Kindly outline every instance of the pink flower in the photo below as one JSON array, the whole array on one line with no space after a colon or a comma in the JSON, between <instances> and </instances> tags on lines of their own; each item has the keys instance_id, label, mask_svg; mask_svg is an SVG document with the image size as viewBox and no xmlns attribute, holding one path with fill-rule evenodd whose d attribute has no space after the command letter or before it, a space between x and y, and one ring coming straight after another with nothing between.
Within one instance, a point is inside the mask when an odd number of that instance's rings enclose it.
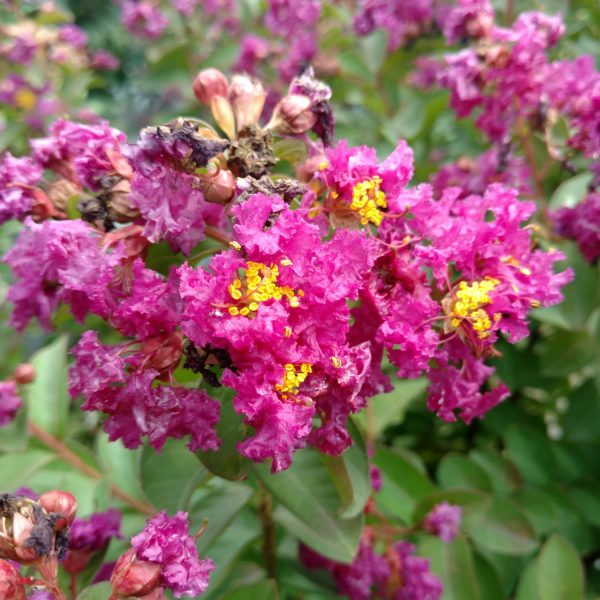
<instances>
[{"instance_id":1,"label":"pink flower","mask_svg":"<svg viewBox=\"0 0 600 600\"><path fill-rule=\"evenodd\" d=\"M233 209L235 249L217 255L210 261L209 270L180 267L180 291L184 304L182 330L200 348L209 347L224 350L231 361L223 375L222 382L236 389L234 404L257 433L240 444L241 453L256 461L273 458L273 471L288 467L294 451L309 441L327 452L339 453L352 441L343 427L348 414L359 410L364 404L361 390L370 362L369 347L350 347L347 341L349 313L347 299L356 299L363 275L370 265L366 240L360 232L339 231L330 241L323 243L317 228L305 220L300 211L291 211L280 198L256 194ZM312 417L315 411L321 416L321 429L313 432Z\"/></svg>"},{"instance_id":2,"label":"pink flower","mask_svg":"<svg viewBox=\"0 0 600 600\"><path fill-rule=\"evenodd\" d=\"M168 20L160 10L158 6L152 2L147 0L118 0L122 11L121 19L124 27L132 34L139 37L149 39L156 39L161 35L168 25Z\"/></svg>"},{"instance_id":3,"label":"pink flower","mask_svg":"<svg viewBox=\"0 0 600 600\"><path fill-rule=\"evenodd\" d=\"M36 186L43 176L43 170L35 161L28 157L17 158L7 152L0 163L0 224L12 219L23 219L32 209L36 201L32 186Z\"/></svg>"},{"instance_id":4,"label":"pink flower","mask_svg":"<svg viewBox=\"0 0 600 600\"><path fill-rule=\"evenodd\" d=\"M114 306L109 287L114 275L114 268L120 264L122 257L121 250L109 253L100 249L98 233L80 220L68 221L45 221L38 225L28 218L14 246L4 257L4 261L11 266L15 280L8 293L7 299L15 304L11 321L17 329L22 330L31 318L37 318L45 328L51 329L51 315L61 301L69 304L76 318L81 321L89 311L106 317Z\"/></svg>"},{"instance_id":5,"label":"pink flower","mask_svg":"<svg viewBox=\"0 0 600 600\"><path fill-rule=\"evenodd\" d=\"M582 254L593 265L600 256L600 193L592 192L585 199L574 207L564 207L554 212L552 216L556 229L560 235L576 241Z\"/></svg>"},{"instance_id":6,"label":"pink flower","mask_svg":"<svg viewBox=\"0 0 600 600\"><path fill-rule=\"evenodd\" d=\"M434 507L426 516L423 523L424 530L438 537L443 541L447 543L451 542L457 534L460 523L462 510L461 507L452 505L446 502L442 502Z\"/></svg>"},{"instance_id":7,"label":"pink flower","mask_svg":"<svg viewBox=\"0 0 600 600\"><path fill-rule=\"evenodd\" d=\"M162 511L147 521L145 529L130 540L138 558L162 565L161 584L171 590L176 598L185 596L196 597L204 592L208 586L210 573L216 567L211 559L199 559L195 541L189 534L187 513L179 512L173 517L169 518L166 512Z\"/></svg>"},{"instance_id":8,"label":"pink flower","mask_svg":"<svg viewBox=\"0 0 600 600\"><path fill-rule=\"evenodd\" d=\"M21 405L21 400L18 394L17 386L14 381L0 381L0 427L7 425L15 418L17 412Z\"/></svg>"}]
</instances>

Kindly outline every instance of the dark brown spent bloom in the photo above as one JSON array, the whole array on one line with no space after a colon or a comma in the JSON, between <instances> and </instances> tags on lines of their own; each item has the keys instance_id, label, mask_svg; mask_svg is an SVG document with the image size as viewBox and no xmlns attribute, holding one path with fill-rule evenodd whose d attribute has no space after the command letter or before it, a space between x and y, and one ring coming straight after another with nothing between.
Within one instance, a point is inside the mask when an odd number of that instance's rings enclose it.
<instances>
[{"instance_id":1,"label":"dark brown spent bloom","mask_svg":"<svg viewBox=\"0 0 600 600\"><path fill-rule=\"evenodd\" d=\"M237 371L228 352L223 349L212 347L209 343L205 347L197 348L191 340L185 340L183 348L185 357L184 363L184 367L202 375L206 383L213 387L221 387L218 377L214 372L210 370L210 367L217 366L223 369L227 368L237 373Z\"/></svg>"},{"instance_id":2,"label":"dark brown spent bloom","mask_svg":"<svg viewBox=\"0 0 600 600\"><path fill-rule=\"evenodd\" d=\"M244 201L250 196L257 193L261 193L268 196L279 195L288 203L299 196L303 196L307 190L307 186L294 179L282 178L274 180L267 176L257 179L249 177L239 181L239 187L243 190L235 201L240 203Z\"/></svg>"},{"instance_id":3,"label":"dark brown spent bloom","mask_svg":"<svg viewBox=\"0 0 600 600\"><path fill-rule=\"evenodd\" d=\"M227 164L229 168L236 177L245 177L249 176L258 179L268 174L277 161L273 151L273 143L271 133L267 130L265 130L256 125L252 125L243 129L239 132L237 141L232 143Z\"/></svg>"}]
</instances>

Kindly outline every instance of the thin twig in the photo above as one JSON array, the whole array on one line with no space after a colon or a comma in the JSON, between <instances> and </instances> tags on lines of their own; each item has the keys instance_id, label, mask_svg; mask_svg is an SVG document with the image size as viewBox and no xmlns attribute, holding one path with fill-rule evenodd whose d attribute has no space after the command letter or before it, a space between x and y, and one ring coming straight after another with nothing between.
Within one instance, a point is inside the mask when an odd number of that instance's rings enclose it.
<instances>
[{"instance_id":1,"label":"thin twig","mask_svg":"<svg viewBox=\"0 0 600 600\"><path fill-rule=\"evenodd\" d=\"M104 474L85 462L71 450L61 441L43 429L33 422L29 421L28 426L29 432L41 442L49 448L53 450L58 456L70 464L76 469L91 479L100 480L104 478ZM137 499L127 493L114 484L109 484L109 490L111 494L138 511L149 516L153 516L158 510L148 503Z\"/></svg>"},{"instance_id":2,"label":"thin twig","mask_svg":"<svg viewBox=\"0 0 600 600\"><path fill-rule=\"evenodd\" d=\"M268 577L272 578L276 578L276 564L275 531L275 524L273 518L273 499L271 493L265 489L260 502L258 512L262 528L262 542L264 566Z\"/></svg>"},{"instance_id":3,"label":"thin twig","mask_svg":"<svg viewBox=\"0 0 600 600\"><path fill-rule=\"evenodd\" d=\"M228 246L231 241L231 237L227 234L212 226L207 225L204 231L205 235L210 238L220 242L225 245Z\"/></svg>"}]
</instances>

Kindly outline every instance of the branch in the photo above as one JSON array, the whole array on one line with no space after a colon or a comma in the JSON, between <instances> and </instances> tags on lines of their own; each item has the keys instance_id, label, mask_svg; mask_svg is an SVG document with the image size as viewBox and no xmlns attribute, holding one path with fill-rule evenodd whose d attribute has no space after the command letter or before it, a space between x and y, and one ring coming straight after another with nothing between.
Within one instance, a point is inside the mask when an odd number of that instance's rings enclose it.
<instances>
[{"instance_id":1,"label":"branch","mask_svg":"<svg viewBox=\"0 0 600 600\"><path fill-rule=\"evenodd\" d=\"M273 499L271 493L265 489L259 504L258 510L259 518L261 523L263 535L263 559L268 578L276 579L275 525L273 518Z\"/></svg>"},{"instance_id":2,"label":"branch","mask_svg":"<svg viewBox=\"0 0 600 600\"><path fill-rule=\"evenodd\" d=\"M33 422L29 421L28 426L29 432L36 438L46 446L52 450L61 458L70 464L76 469L91 479L100 480L104 478L104 474L88 464L84 461L71 450L63 442L41 428ZM110 483L109 488L111 494L136 510L149 516L153 516L158 510L148 503L137 499L127 493L114 484Z\"/></svg>"},{"instance_id":3,"label":"branch","mask_svg":"<svg viewBox=\"0 0 600 600\"><path fill-rule=\"evenodd\" d=\"M227 234L212 226L206 225L204 231L205 235L210 238L220 242L226 246L229 246L230 240L231 242L231 237Z\"/></svg>"}]
</instances>

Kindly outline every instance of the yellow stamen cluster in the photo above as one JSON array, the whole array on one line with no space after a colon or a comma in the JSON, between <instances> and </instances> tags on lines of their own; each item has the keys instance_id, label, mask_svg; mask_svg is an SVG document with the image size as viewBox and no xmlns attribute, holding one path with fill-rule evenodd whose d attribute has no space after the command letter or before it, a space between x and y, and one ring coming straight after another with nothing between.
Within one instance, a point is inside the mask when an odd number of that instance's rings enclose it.
<instances>
[{"instance_id":1,"label":"yellow stamen cluster","mask_svg":"<svg viewBox=\"0 0 600 600\"><path fill-rule=\"evenodd\" d=\"M286 296L291 307L299 307L299 298L304 295L302 290L295 291L288 286L277 286L277 279L279 275L279 267L273 263L269 266L262 263L248 261L247 268L243 269L243 278L236 278L228 289L231 297L237 304L228 308L229 314L233 316L247 316L257 311L261 303L271 299L280 300ZM281 262L287 261L286 265L291 263L288 258Z\"/></svg>"},{"instance_id":2,"label":"yellow stamen cluster","mask_svg":"<svg viewBox=\"0 0 600 600\"><path fill-rule=\"evenodd\" d=\"M382 180L378 175L358 183L353 187L352 200L350 207L352 210L358 212L362 224L372 223L376 226L379 226L385 214L379 209L387 208L387 203L385 194L380 188Z\"/></svg>"},{"instance_id":3,"label":"yellow stamen cluster","mask_svg":"<svg viewBox=\"0 0 600 600\"><path fill-rule=\"evenodd\" d=\"M37 101L37 96L33 91L25 88L19 90L15 93L14 100L15 105L20 109L25 111L29 111L33 109L36 105Z\"/></svg>"},{"instance_id":4,"label":"yellow stamen cluster","mask_svg":"<svg viewBox=\"0 0 600 600\"><path fill-rule=\"evenodd\" d=\"M284 365L285 372L281 384L276 384L275 389L280 395L282 399L286 400L290 394L295 396L298 394L300 384L305 381L307 377L312 371L312 366L308 363L303 363L297 366L289 363Z\"/></svg>"},{"instance_id":5,"label":"yellow stamen cluster","mask_svg":"<svg viewBox=\"0 0 600 600\"><path fill-rule=\"evenodd\" d=\"M464 319L468 320L473 328L478 334L479 338L484 339L489 336L489 331L492 327L492 323L489 315L482 307L491 302L489 294L500 282L496 279L488 277L481 281L475 281L470 284L464 281L460 282L456 297L451 310L451 323L453 327L459 327ZM494 314L494 320L499 320L500 314Z\"/></svg>"}]
</instances>

